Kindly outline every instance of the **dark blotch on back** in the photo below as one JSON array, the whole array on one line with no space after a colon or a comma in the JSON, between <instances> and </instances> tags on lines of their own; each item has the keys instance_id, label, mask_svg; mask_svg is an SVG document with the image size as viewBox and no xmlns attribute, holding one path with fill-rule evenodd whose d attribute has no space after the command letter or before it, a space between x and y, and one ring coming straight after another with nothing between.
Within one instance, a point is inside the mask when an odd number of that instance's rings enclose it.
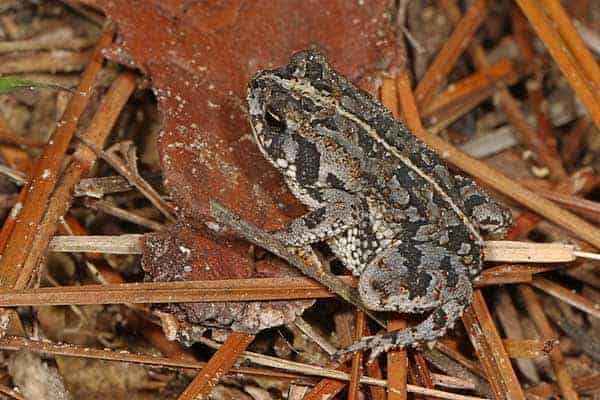
<instances>
[{"instance_id":1,"label":"dark blotch on back","mask_svg":"<svg viewBox=\"0 0 600 400\"><path fill-rule=\"evenodd\" d=\"M312 143L306 139L299 135L294 135L294 139L299 144L297 156L295 161L297 168L297 175L296 177L299 183L303 186L311 186L317 182L320 165L320 154L315 143Z\"/></svg>"},{"instance_id":2,"label":"dark blotch on back","mask_svg":"<svg viewBox=\"0 0 600 400\"><path fill-rule=\"evenodd\" d=\"M415 274L410 274L407 284L408 284L409 298L411 300L418 297L423 297L428 294L429 288L432 278L430 274L425 272L420 272Z\"/></svg>"},{"instance_id":3,"label":"dark blotch on back","mask_svg":"<svg viewBox=\"0 0 600 400\"><path fill-rule=\"evenodd\" d=\"M434 330L438 330L442 328L446 325L448 318L448 317L444 310L440 308L433 312L433 328Z\"/></svg>"},{"instance_id":4,"label":"dark blotch on back","mask_svg":"<svg viewBox=\"0 0 600 400\"><path fill-rule=\"evenodd\" d=\"M321 126L326 128L332 131L338 131L338 126L334 118L332 117L327 117L329 118L325 118L312 121L311 124L313 126Z\"/></svg>"},{"instance_id":5,"label":"dark blotch on back","mask_svg":"<svg viewBox=\"0 0 600 400\"><path fill-rule=\"evenodd\" d=\"M337 189L345 189L344 183L332 173L329 173L326 178L326 183L331 187Z\"/></svg>"},{"instance_id":6,"label":"dark blotch on back","mask_svg":"<svg viewBox=\"0 0 600 400\"><path fill-rule=\"evenodd\" d=\"M455 287L458 283L458 275L455 269L451 263L451 258L447 254L441 261L439 267L442 270L446 272L446 286L451 288Z\"/></svg>"}]
</instances>

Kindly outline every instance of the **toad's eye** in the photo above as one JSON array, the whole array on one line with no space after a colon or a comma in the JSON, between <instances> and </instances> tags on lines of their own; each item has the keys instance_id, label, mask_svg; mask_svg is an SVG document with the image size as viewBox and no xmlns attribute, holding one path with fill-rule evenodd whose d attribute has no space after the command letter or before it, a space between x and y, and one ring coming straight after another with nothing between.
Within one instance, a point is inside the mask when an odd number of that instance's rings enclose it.
<instances>
[{"instance_id":1,"label":"toad's eye","mask_svg":"<svg viewBox=\"0 0 600 400\"><path fill-rule=\"evenodd\" d=\"M285 119L281 117L273 107L267 106L265 113L265 121L269 129L274 130L278 132L283 132L286 128Z\"/></svg>"}]
</instances>

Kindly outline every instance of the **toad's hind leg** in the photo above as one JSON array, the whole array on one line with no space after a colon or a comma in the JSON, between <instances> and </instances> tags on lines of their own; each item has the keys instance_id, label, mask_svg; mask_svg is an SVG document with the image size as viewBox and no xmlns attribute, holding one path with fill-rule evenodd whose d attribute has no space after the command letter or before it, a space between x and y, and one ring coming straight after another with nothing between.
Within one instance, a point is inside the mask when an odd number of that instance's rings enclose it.
<instances>
[{"instance_id":1,"label":"toad's hind leg","mask_svg":"<svg viewBox=\"0 0 600 400\"><path fill-rule=\"evenodd\" d=\"M366 337L355 343L349 347L340 351L338 356L348 353L367 350L371 350L369 360L372 361L379 355L392 349L403 348L409 346L415 346L420 343L435 340L443 336L447 331L453 327L457 319L462 315L464 310L471 301L472 293L472 287L470 282L466 275L461 275L455 289L453 296L446 301L437 308L423 321L417 325L412 327L396 331L389 332L374 336Z\"/></svg>"}]
</instances>

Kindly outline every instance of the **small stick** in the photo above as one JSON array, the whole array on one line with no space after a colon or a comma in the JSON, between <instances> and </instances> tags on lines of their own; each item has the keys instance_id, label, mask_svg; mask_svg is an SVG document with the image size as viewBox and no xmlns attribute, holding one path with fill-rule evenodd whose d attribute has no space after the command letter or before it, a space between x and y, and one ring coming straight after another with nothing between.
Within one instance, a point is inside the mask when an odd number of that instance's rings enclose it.
<instances>
[{"instance_id":1,"label":"small stick","mask_svg":"<svg viewBox=\"0 0 600 400\"><path fill-rule=\"evenodd\" d=\"M407 382L408 372L408 366L407 349L396 349L387 353L388 373L388 400L406 400L408 388ZM388 322L387 328L388 332L407 328L407 323L402 319L395 319Z\"/></svg>"},{"instance_id":2,"label":"small stick","mask_svg":"<svg viewBox=\"0 0 600 400\"><path fill-rule=\"evenodd\" d=\"M21 186L25 185L27 182L28 177L23 173L13 169L5 165L0 165L0 174L6 175L7 177L11 179L17 184Z\"/></svg>"},{"instance_id":3,"label":"small stick","mask_svg":"<svg viewBox=\"0 0 600 400\"><path fill-rule=\"evenodd\" d=\"M592 301L587 298L549 280L542 278L536 278L532 281L531 285L560 300L582 311L600 319L600 304Z\"/></svg>"},{"instance_id":4,"label":"small stick","mask_svg":"<svg viewBox=\"0 0 600 400\"><path fill-rule=\"evenodd\" d=\"M254 335L236 332L231 332L223 344L191 382L185 390L178 398L180 400L198 400L207 398L211 391L219 382L220 378L226 374L228 370L232 368L242 352L247 348L254 339Z\"/></svg>"},{"instance_id":5,"label":"small stick","mask_svg":"<svg viewBox=\"0 0 600 400\"><path fill-rule=\"evenodd\" d=\"M351 379L348 386L348 400L357 400L359 396L360 379L363 375L362 366L362 352L357 352L352 355L351 372ZM356 310L355 331L355 340L361 340L366 322L365 314L360 310Z\"/></svg>"},{"instance_id":6,"label":"small stick","mask_svg":"<svg viewBox=\"0 0 600 400\"><path fill-rule=\"evenodd\" d=\"M91 209L99 211L112 216L135 224L154 231L162 231L165 229L165 225L151 219L138 215L133 212L120 208L109 202L103 200L85 199L84 204Z\"/></svg>"},{"instance_id":7,"label":"small stick","mask_svg":"<svg viewBox=\"0 0 600 400\"><path fill-rule=\"evenodd\" d=\"M356 289L350 288L335 275L324 269L310 248L303 249L296 255L289 251L287 247L280 242L274 239L271 235L248 223L216 201L211 200L210 207L212 217L220 223L227 226L233 230L243 238L269 251L275 255L287 261L292 265L300 270L304 274L314 279L347 301L365 312L365 314L383 326L385 325L377 318L363 304Z\"/></svg>"},{"instance_id":8,"label":"small stick","mask_svg":"<svg viewBox=\"0 0 600 400\"><path fill-rule=\"evenodd\" d=\"M524 285L519 285L518 289L528 311L529 316L533 321L541 337L545 339L555 339L557 336L548 318L542 305L531 287ZM558 346L554 346L548 355L556 376L557 381L563 397L568 400L577 400L578 396L573 384L572 378L567 368L563 354Z\"/></svg>"},{"instance_id":9,"label":"small stick","mask_svg":"<svg viewBox=\"0 0 600 400\"><path fill-rule=\"evenodd\" d=\"M97 156L103 160L126 179L131 185L136 187L171 223L176 221L174 209L166 202L162 198L156 190L144 179L135 171L134 171L119 157L118 157L112 152L103 151L100 147L90 142L84 137L79 137L77 138L90 148Z\"/></svg>"}]
</instances>

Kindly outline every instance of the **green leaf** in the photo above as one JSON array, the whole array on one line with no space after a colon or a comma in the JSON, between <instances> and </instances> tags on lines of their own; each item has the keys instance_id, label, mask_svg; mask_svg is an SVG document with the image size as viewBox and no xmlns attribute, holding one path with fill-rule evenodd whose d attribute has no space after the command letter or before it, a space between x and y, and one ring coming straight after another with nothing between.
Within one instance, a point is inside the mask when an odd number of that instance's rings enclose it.
<instances>
[{"instance_id":1,"label":"green leaf","mask_svg":"<svg viewBox=\"0 0 600 400\"><path fill-rule=\"evenodd\" d=\"M39 82L23 79L16 77L7 76L3 77L0 77L0 94L5 94L18 89L29 88L27 89L44 88L48 88L52 89L61 90L71 91L70 89L62 86L48 83Z\"/></svg>"}]
</instances>

